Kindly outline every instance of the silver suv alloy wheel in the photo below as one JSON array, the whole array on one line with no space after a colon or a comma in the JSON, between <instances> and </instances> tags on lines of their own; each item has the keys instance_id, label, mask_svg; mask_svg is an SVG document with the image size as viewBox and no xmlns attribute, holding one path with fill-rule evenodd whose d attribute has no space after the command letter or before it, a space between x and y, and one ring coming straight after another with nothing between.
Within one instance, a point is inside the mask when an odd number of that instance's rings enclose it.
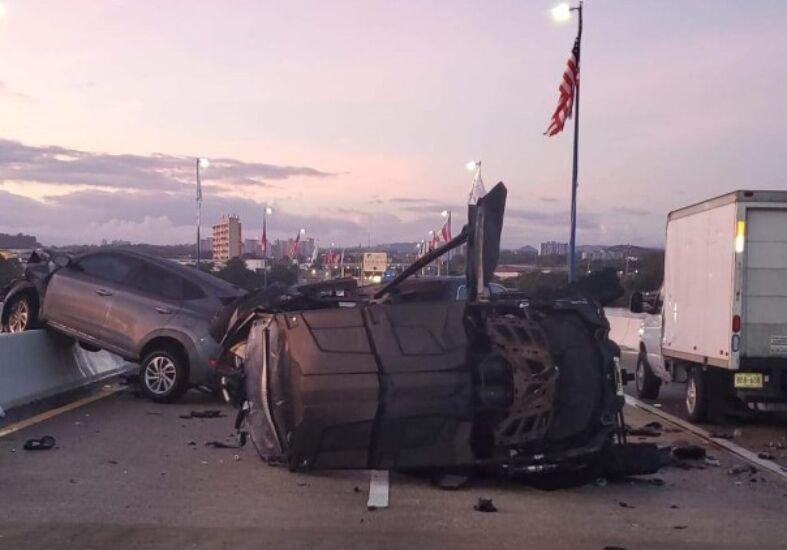
<instances>
[{"instance_id":1,"label":"silver suv alloy wheel","mask_svg":"<svg viewBox=\"0 0 787 550\"><path fill-rule=\"evenodd\" d=\"M30 316L29 306L26 299L17 299L15 302L8 318L8 326L9 332L13 333L22 332L27 329Z\"/></svg>"},{"instance_id":2,"label":"silver suv alloy wheel","mask_svg":"<svg viewBox=\"0 0 787 550\"><path fill-rule=\"evenodd\" d=\"M167 357L162 355L157 355L150 359L146 365L144 371L144 383L151 393L158 395L164 395L170 392L175 383L177 375L176 367L173 361Z\"/></svg>"}]
</instances>

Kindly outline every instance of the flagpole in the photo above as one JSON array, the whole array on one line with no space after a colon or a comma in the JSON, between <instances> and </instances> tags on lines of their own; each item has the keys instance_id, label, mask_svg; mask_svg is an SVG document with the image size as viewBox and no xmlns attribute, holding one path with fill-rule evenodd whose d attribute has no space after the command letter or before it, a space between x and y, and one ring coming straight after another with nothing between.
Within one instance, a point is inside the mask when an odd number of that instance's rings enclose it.
<instances>
[{"instance_id":1,"label":"flagpole","mask_svg":"<svg viewBox=\"0 0 787 550\"><path fill-rule=\"evenodd\" d=\"M574 126L573 161L572 188L570 240L568 263L568 272L569 283L576 281L576 254L575 250L576 242L576 224L577 202L578 174L578 145L580 93L580 82L581 78L577 77L575 85ZM580 59L581 55L582 17L582 2L580 1L578 7L572 9L578 12L577 56L576 63L580 75L581 71Z\"/></svg>"}]
</instances>

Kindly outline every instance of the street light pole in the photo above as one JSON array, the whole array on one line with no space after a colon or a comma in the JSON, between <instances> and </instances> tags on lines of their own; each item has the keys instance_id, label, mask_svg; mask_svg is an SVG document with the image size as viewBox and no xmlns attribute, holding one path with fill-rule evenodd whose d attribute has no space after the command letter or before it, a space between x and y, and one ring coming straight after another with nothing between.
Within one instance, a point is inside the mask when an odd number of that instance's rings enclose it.
<instances>
[{"instance_id":1,"label":"street light pole","mask_svg":"<svg viewBox=\"0 0 787 550\"><path fill-rule=\"evenodd\" d=\"M576 57L576 63L579 70L575 84L574 115L573 169L572 174L571 228L570 233L569 258L568 259L569 283L576 281L576 253L575 249L576 241L576 224L577 202L578 174L578 154L580 91L580 81L579 72L581 72L580 58L582 29L582 2L580 1L578 6L570 10L578 12L578 27Z\"/></svg>"}]
</instances>

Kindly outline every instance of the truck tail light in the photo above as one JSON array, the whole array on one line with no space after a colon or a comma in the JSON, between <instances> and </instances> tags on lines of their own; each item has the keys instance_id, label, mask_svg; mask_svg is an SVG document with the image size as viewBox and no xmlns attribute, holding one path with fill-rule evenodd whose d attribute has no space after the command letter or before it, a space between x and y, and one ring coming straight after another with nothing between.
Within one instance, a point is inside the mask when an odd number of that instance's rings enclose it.
<instances>
[{"instance_id":1,"label":"truck tail light","mask_svg":"<svg viewBox=\"0 0 787 550\"><path fill-rule=\"evenodd\" d=\"M735 315L732 319L732 329L734 333L740 332L741 328L741 319L739 315Z\"/></svg>"},{"instance_id":2,"label":"truck tail light","mask_svg":"<svg viewBox=\"0 0 787 550\"><path fill-rule=\"evenodd\" d=\"M736 223L735 248L736 253L741 253L744 251L745 241L745 229L746 223L744 220L740 220Z\"/></svg>"}]
</instances>

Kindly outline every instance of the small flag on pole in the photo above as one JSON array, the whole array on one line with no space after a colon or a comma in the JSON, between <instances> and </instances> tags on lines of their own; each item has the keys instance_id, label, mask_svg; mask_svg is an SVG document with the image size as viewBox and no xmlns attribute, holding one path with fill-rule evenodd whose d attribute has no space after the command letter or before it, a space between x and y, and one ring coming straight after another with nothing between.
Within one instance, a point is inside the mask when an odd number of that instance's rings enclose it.
<instances>
[{"instance_id":1,"label":"small flag on pole","mask_svg":"<svg viewBox=\"0 0 787 550\"><path fill-rule=\"evenodd\" d=\"M481 162L478 161L467 166L472 169L473 164L475 165L475 172L471 189L468 199L468 204L473 205L477 204L478 200L483 197L486 193L481 176Z\"/></svg>"},{"instance_id":2,"label":"small flag on pole","mask_svg":"<svg viewBox=\"0 0 787 550\"><path fill-rule=\"evenodd\" d=\"M565 121L571 118L576 86L579 78L579 36L574 43L571 55L568 60L558 89L559 95L558 104L551 118L549 126L543 134L549 137L553 136L560 132L564 129Z\"/></svg>"}]
</instances>

